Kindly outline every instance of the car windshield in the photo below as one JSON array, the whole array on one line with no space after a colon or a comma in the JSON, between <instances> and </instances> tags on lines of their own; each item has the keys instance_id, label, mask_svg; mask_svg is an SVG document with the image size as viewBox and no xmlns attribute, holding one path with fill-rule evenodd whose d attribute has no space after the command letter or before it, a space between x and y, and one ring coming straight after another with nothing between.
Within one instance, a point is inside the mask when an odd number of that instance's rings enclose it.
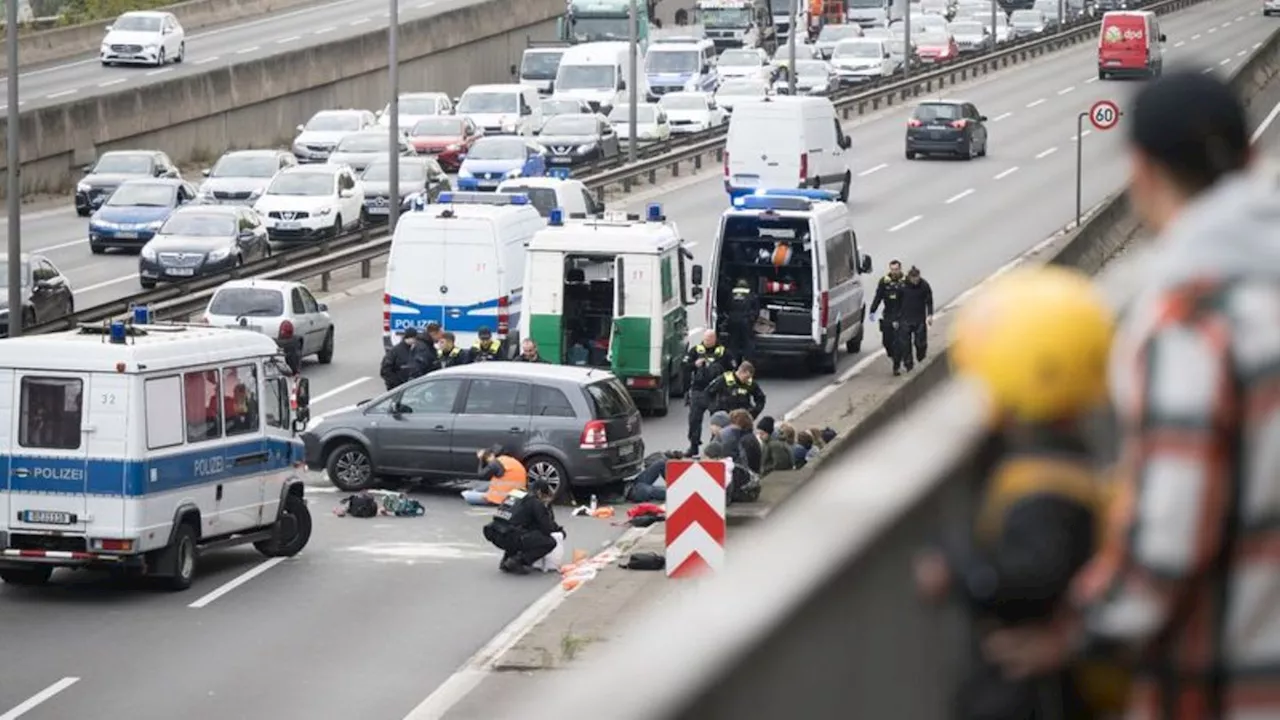
<instances>
[{"instance_id":1,"label":"car windshield","mask_svg":"<svg viewBox=\"0 0 1280 720\"><path fill-rule=\"evenodd\" d=\"M112 25L112 31L145 32L159 32L161 28L161 18L153 16L123 15Z\"/></svg>"},{"instance_id":2,"label":"car windshield","mask_svg":"<svg viewBox=\"0 0 1280 720\"><path fill-rule=\"evenodd\" d=\"M142 175L151 173L153 166L153 158L147 155L137 154L107 154L102 157L93 169L93 173L112 174L131 174Z\"/></svg>"},{"instance_id":3,"label":"car windshield","mask_svg":"<svg viewBox=\"0 0 1280 720\"><path fill-rule=\"evenodd\" d=\"M827 42L834 43L844 39L854 38L860 36L860 29L855 25L828 25L821 30L818 37L818 42Z\"/></svg>"},{"instance_id":4,"label":"car windshield","mask_svg":"<svg viewBox=\"0 0 1280 720\"><path fill-rule=\"evenodd\" d=\"M476 142L469 151L467 155L467 160L521 160L525 158L526 148L524 141L518 139L493 137L495 138L483 138Z\"/></svg>"},{"instance_id":5,"label":"car windshield","mask_svg":"<svg viewBox=\"0 0 1280 720\"><path fill-rule=\"evenodd\" d=\"M687 50L651 50L647 56L645 66L648 73L696 73L699 69L700 51L695 49Z\"/></svg>"},{"instance_id":6,"label":"car windshield","mask_svg":"<svg viewBox=\"0 0 1280 720\"><path fill-rule=\"evenodd\" d=\"M762 63L760 55L754 51L744 50L727 50L720 55L719 64L722 67L760 67Z\"/></svg>"},{"instance_id":7,"label":"car windshield","mask_svg":"<svg viewBox=\"0 0 1280 720\"><path fill-rule=\"evenodd\" d=\"M696 9L696 24L709 28L745 28L753 24L753 16L751 7L735 8L730 7L726 8L702 8Z\"/></svg>"},{"instance_id":8,"label":"car windshield","mask_svg":"<svg viewBox=\"0 0 1280 720\"><path fill-rule=\"evenodd\" d=\"M291 196L318 196L329 195L334 192L334 180L332 176L325 173L309 172L297 172L278 175L271 183L267 190L267 194Z\"/></svg>"},{"instance_id":9,"label":"car windshield","mask_svg":"<svg viewBox=\"0 0 1280 720\"><path fill-rule=\"evenodd\" d=\"M967 36L982 35L984 31L983 24L976 22L957 22L950 25L951 30L954 35L962 35Z\"/></svg>"},{"instance_id":10,"label":"car windshield","mask_svg":"<svg viewBox=\"0 0 1280 720\"><path fill-rule=\"evenodd\" d=\"M513 92L466 92L461 98L458 107L458 112L462 114L492 114L507 113L514 114L518 112L518 95Z\"/></svg>"},{"instance_id":11,"label":"car windshield","mask_svg":"<svg viewBox=\"0 0 1280 720\"><path fill-rule=\"evenodd\" d=\"M415 124L411 131L411 136L420 137L438 136L447 137L461 137L463 133L463 120L449 117L437 117L422 120Z\"/></svg>"},{"instance_id":12,"label":"car windshield","mask_svg":"<svg viewBox=\"0 0 1280 720\"><path fill-rule=\"evenodd\" d=\"M160 234L206 237L229 237L236 233L237 220L234 216L224 213L194 212L178 212L171 216L160 229Z\"/></svg>"},{"instance_id":13,"label":"car windshield","mask_svg":"<svg viewBox=\"0 0 1280 720\"><path fill-rule=\"evenodd\" d=\"M279 159L274 156L248 155L233 155L225 156L219 160L210 173L210 177L234 177L267 178L271 177L279 170Z\"/></svg>"},{"instance_id":14,"label":"car windshield","mask_svg":"<svg viewBox=\"0 0 1280 720\"><path fill-rule=\"evenodd\" d=\"M704 110L708 109L708 103L704 96L693 94L673 94L664 96L660 101L660 105L669 110Z\"/></svg>"},{"instance_id":15,"label":"car windshield","mask_svg":"<svg viewBox=\"0 0 1280 720\"><path fill-rule=\"evenodd\" d=\"M828 75L827 65L819 61L797 61L796 66L796 75L799 77L824 77Z\"/></svg>"},{"instance_id":16,"label":"car windshield","mask_svg":"<svg viewBox=\"0 0 1280 720\"><path fill-rule=\"evenodd\" d=\"M940 33L930 32L921 35L918 40L918 45L923 46L935 47L948 45L950 40L950 36Z\"/></svg>"},{"instance_id":17,"label":"car windshield","mask_svg":"<svg viewBox=\"0 0 1280 720\"><path fill-rule=\"evenodd\" d=\"M893 36L892 32L889 29L877 27L878 28L869 28L864 31L864 37L870 39L887 39Z\"/></svg>"},{"instance_id":18,"label":"car windshield","mask_svg":"<svg viewBox=\"0 0 1280 720\"><path fill-rule=\"evenodd\" d=\"M1006 27L1008 24L1008 18L1002 13L998 13L995 17L997 27ZM989 14L984 13L982 16L975 15L976 18L986 27L990 28L992 19Z\"/></svg>"},{"instance_id":19,"label":"car windshield","mask_svg":"<svg viewBox=\"0 0 1280 720\"><path fill-rule=\"evenodd\" d=\"M374 134L363 134L344 137L337 145L336 152L359 153L386 152L389 147L389 140L386 133L378 133Z\"/></svg>"},{"instance_id":20,"label":"car windshield","mask_svg":"<svg viewBox=\"0 0 1280 720\"><path fill-rule=\"evenodd\" d=\"M312 117L304 127L304 131L331 132L355 131L360 129L360 120L358 116L347 113L321 113Z\"/></svg>"},{"instance_id":21,"label":"car windshield","mask_svg":"<svg viewBox=\"0 0 1280 720\"><path fill-rule=\"evenodd\" d=\"M558 90L593 89L608 89L616 87L616 68L612 65L560 65L555 83Z\"/></svg>"},{"instance_id":22,"label":"car windshield","mask_svg":"<svg viewBox=\"0 0 1280 720\"><path fill-rule=\"evenodd\" d=\"M949 103L931 103L918 106L913 115L915 119L925 122L937 120L943 120L947 121L959 119L961 116L960 108L958 105Z\"/></svg>"},{"instance_id":23,"label":"car windshield","mask_svg":"<svg viewBox=\"0 0 1280 720\"><path fill-rule=\"evenodd\" d=\"M8 284L7 259L0 259L0 287L7 288ZM29 264L24 262L21 267L20 271L20 275L22 286L26 287L30 273Z\"/></svg>"},{"instance_id":24,"label":"car windshield","mask_svg":"<svg viewBox=\"0 0 1280 720\"><path fill-rule=\"evenodd\" d=\"M525 79L546 80L554 79L564 51L538 51L536 52L525 52L521 64L520 77Z\"/></svg>"},{"instance_id":25,"label":"car windshield","mask_svg":"<svg viewBox=\"0 0 1280 720\"><path fill-rule=\"evenodd\" d=\"M439 113L439 106L438 99L434 97L408 97L400 99L399 104L398 112L403 115L433 115ZM386 111L389 112L389 106Z\"/></svg>"},{"instance_id":26,"label":"car windshield","mask_svg":"<svg viewBox=\"0 0 1280 720\"><path fill-rule=\"evenodd\" d=\"M592 405L593 414L596 419L611 419L630 416L634 408L634 404L627 391L616 378L586 385L586 389Z\"/></svg>"},{"instance_id":27,"label":"car windshield","mask_svg":"<svg viewBox=\"0 0 1280 720\"><path fill-rule=\"evenodd\" d=\"M208 309L209 314L215 315L239 317L244 316L271 317L284 315L284 300L281 291L271 289L236 287L219 289L213 298Z\"/></svg>"},{"instance_id":28,"label":"car windshield","mask_svg":"<svg viewBox=\"0 0 1280 720\"><path fill-rule=\"evenodd\" d=\"M762 81L748 80L729 80L722 83L716 95L740 96L753 95L764 95L766 92L766 86Z\"/></svg>"},{"instance_id":29,"label":"car windshield","mask_svg":"<svg viewBox=\"0 0 1280 720\"><path fill-rule=\"evenodd\" d=\"M655 122L656 106L648 104L636 105L636 114L637 122L642 123L650 123ZM623 104L614 106L607 117L611 123L625 123L629 121L630 105Z\"/></svg>"},{"instance_id":30,"label":"car windshield","mask_svg":"<svg viewBox=\"0 0 1280 720\"><path fill-rule=\"evenodd\" d=\"M406 159L399 162L399 183L423 183L426 176L426 167L420 160ZM390 180L391 163L384 161L379 161L367 167L361 176L362 180L377 182L386 182Z\"/></svg>"},{"instance_id":31,"label":"car windshield","mask_svg":"<svg viewBox=\"0 0 1280 720\"><path fill-rule=\"evenodd\" d=\"M172 185L152 183L135 183L124 184L113 193L107 204L111 206L128 206L169 207L174 204L175 194L175 189Z\"/></svg>"},{"instance_id":32,"label":"car windshield","mask_svg":"<svg viewBox=\"0 0 1280 720\"><path fill-rule=\"evenodd\" d=\"M1034 10L1039 12L1048 17L1053 17L1057 15L1057 4L1055 0L1050 0L1050 2L1036 2L1034 6Z\"/></svg>"},{"instance_id":33,"label":"car windshield","mask_svg":"<svg viewBox=\"0 0 1280 720\"><path fill-rule=\"evenodd\" d=\"M593 117L581 114L563 115L552 117L545 122L541 130L541 134L552 135L596 135L598 128L597 120Z\"/></svg>"},{"instance_id":34,"label":"car windshield","mask_svg":"<svg viewBox=\"0 0 1280 720\"><path fill-rule=\"evenodd\" d=\"M836 45L833 54L833 58L880 58L883 53L882 46L877 42L845 41Z\"/></svg>"},{"instance_id":35,"label":"car windshield","mask_svg":"<svg viewBox=\"0 0 1280 720\"><path fill-rule=\"evenodd\" d=\"M1010 18L1011 25L1038 25L1042 20L1042 14L1037 10L1018 10L1013 12Z\"/></svg>"},{"instance_id":36,"label":"car windshield","mask_svg":"<svg viewBox=\"0 0 1280 720\"><path fill-rule=\"evenodd\" d=\"M544 116L550 116L566 114L583 114L583 109L579 102L570 100L545 100L542 105Z\"/></svg>"}]
</instances>

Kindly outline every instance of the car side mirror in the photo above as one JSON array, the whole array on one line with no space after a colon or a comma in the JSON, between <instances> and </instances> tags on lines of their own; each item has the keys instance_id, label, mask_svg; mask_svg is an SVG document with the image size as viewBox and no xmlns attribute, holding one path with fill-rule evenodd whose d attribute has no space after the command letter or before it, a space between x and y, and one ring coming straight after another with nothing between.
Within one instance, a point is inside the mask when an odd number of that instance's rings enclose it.
<instances>
[{"instance_id":1,"label":"car side mirror","mask_svg":"<svg viewBox=\"0 0 1280 720\"><path fill-rule=\"evenodd\" d=\"M704 291L703 287L696 285L691 288L691 294L692 298L696 301L702 299Z\"/></svg>"},{"instance_id":2,"label":"car side mirror","mask_svg":"<svg viewBox=\"0 0 1280 720\"><path fill-rule=\"evenodd\" d=\"M83 169L84 175L90 175L93 171L93 165L86 165Z\"/></svg>"},{"instance_id":3,"label":"car side mirror","mask_svg":"<svg viewBox=\"0 0 1280 720\"><path fill-rule=\"evenodd\" d=\"M513 64L509 66L509 71L510 75L515 76L518 74L518 70L517 65Z\"/></svg>"},{"instance_id":4,"label":"car side mirror","mask_svg":"<svg viewBox=\"0 0 1280 720\"><path fill-rule=\"evenodd\" d=\"M304 131L304 125L300 124L296 126L296 132L301 133Z\"/></svg>"},{"instance_id":5,"label":"car side mirror","mask_svg":"<svg viewBox=\"0 0 1280 720\"><path fill-rule=\"evenodd\" d=\"M701 69L701 73L706 74L711 72L711 66L709 63L703 65Z\"/></svg>"},{"instance_id":6,"label":"car side mirror","mask_svg":"<svg viewBox=\"0 0 1280 720\"><path fill-rule=\"evenodd\" d=\"M299 377L296 381L295 392L294 390L296 406L300 410L309 407L310 397L309 379L304 377Z\"/></svg>"},{"instance_id":7,"label":"car side mirror","mask_svg":"<svg viewBox=\"0 0 1280 720\"><path fill-rule=\"evenodd\" d=\"M104 29L105 32L111 32L113 29L113 25L106 25Z\"/></svg>"},{"instance_id":8,"label":"car side mirror","mask_svg":"<svg viewBox=\"0 0 1280 720\"><path fill-rule=\"evenodd\" d=\"M691 275L691 282L696 287L703 285L703 266L696 264L692 266Z\"/></svg>"},{"instance_id":9,"label":"car side mirror","mask_svg":"<svg viewBox=\"0 0 1280 720\"><path fill-rule=\"evenodd\" d=\"M625 91L627 88L627 84L623 79L618 81L617 89L620 91Z\"/></svg>"},{"instance_id":10,"label":"car side mirror","mask_svg":"<svg viewBox=\"0 0 1280 720\"><path fill-rule=\"evenodd\" d=\"M852 143L851 137L846 135L841 138L839 144L842 149L848 149L851 147Z\"/></svg>"},{"instance_id":11,"label":"car side mirror","mask_svg":"<svg viewBox=\"0 0 1280 720\"><path fill-rule=\"evenodd\" d=\"M455 106L460 103L460 97L454 97L450 100ZM456 107L455 110L456 112Z\"/></svg>"},{"instance_id":12,"label":"car side mirror","mask_svg":"<svg viewBox=\"0 0 1280 720\"><path fill-rule=\"evenodd\" d=\"M988 117L984 115L980 115L982 116L979 116L979 120L983 122L987 122L988 121Z\"/></svg>"},{"instance_id":13,"label":"car side mirror","mask_svg":"<svg viewBox=\"0 0 1280 720\"><path fill-rule=\"evenodd\" d=\"M353 197L355 192L351 189L344 189L340 191L339 196L344 199Z\"/></svg>"},{"instance_id":14,"label":"car side mirror","mask_svg":"<svg viewBox=\"0 0 1280 720\"><path fill-rule=\"evenodd\" d=\"M305 409L299 408L296 412L292 424L292 429L294 433L301 433L305 432L310 420L310 413L309 409Z\"/></svg>"},{"instance_id":15,"label":"car side mirror","mask_svg":"<svg viewBox=\"0 0 1280 720\"><path fill-rule=\"evenodd\" d=\"M532 108L528 106L522 106L520 114L523 116L529 116L533 114Z\"/></svg>"},{"instance_id":16,"label":"car side mirror","mask_svg":"<svg viewBox=\"0 0 1280 720\"><path fill-rule=\"evenodd\" d=\"M206 168L201 171L202 176L207 177L209 177L211 173L211 169L207 168Z\"/></svg>"},{"instance_id":17,"label":"car side mirror","mask_svg":"<svg viewBox=\"0 0 1280 720\"><path fill-rule=\"evenodd\" d=\"M327 312L329 308L326 303L317 303L317 308L319 312Z\"/></svg>"},{"instance_id":18,"label":"car side mirror","mask_svg":"<svg viewBox=\"0 0 1280 720\"><path fill-rule=\"evenodd\" d=\"M1166 35L1162 33L1159 37L1159 42L1163 43L1166 42Z\"/></svg>"},{"instance_id":19,"label":"car side mirror","mask_svg":"<svg viewBox=\"0 0 1280 720\"><path fill-rule=\"evenodd\" d=\"M862 274L870 274L873 268L871 256L865 253L861 255L861 264L859 269Z\"/></svg>"}]
</instances>

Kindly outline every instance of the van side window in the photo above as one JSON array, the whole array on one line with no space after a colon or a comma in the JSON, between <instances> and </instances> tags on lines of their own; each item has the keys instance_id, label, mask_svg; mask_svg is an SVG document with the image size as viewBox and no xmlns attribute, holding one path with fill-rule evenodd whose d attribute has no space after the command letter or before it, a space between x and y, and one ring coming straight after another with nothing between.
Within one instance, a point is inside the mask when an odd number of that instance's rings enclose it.
<instances>
[{"instance_id":1,"label":"van side window","mask_svg":"<svg viewBox=\"0 0 1280 720\"><path fill-rule=\"evenodd\" d=\"M497 380L478 379L471 381L462 413L470 415L528 415L530 410L530 388L529 384Z\"/></svg>"},{"instance_id":2,"label":"van side window","mask_svg":"<svg viewBox=\"0 0 1280 720\"><path fill-rule=\"evenodd\" d=\"M265 422L268 427L281 428L288 428L289 408L289 393L286 385L287 381L283 378L268 378L264 384L262 403L265 417Z\"/></svg>"},{"instance_id":3,"label":"van side window","mask_svg":"<svg viewBox=\"0 0 1280 720\"><path fill-rule=\"evenodd\" d=\"M854 276L854 240L851 232L845 231L826 241L826 254L827 272L829 287L835 287L851 280Z\"/></svg>"},{"instance_id":4,"label":"van side window","mask_svg":"<svg viewBox=\"0 0 1280 720\"><path fill-rule=\"evenodd\" d=\"M145 379L144 390L146 413L146 428L148 449L161 449L182 444L184 440L181 397L182 382L180 376L170 376Z\"/></svg>"},{"instance_id":5,"label":"van side window","mask_svg":"<svg viewBox=\"0 0 1280 720\"><path fill-rule=\"evenodd\" d=\"M534 385L532 395L532 412L533 416L550 417L576 417L576 412L563 392L556 388L538 385Z\"/></svg>"},{"instance_id":6,"label":"van side window","mask_svg":"<svg viewBox=\"0 0 1280 720\"><path fill-rule=\"evenodd\" d=\"M213 369L185 373L184 386L187 441L193 443L217 439L222 436L222 398L218 371Z\"/></svg>"},{"instance_id":7,"label":"van side window","mask_svg":"<svg viewBox=\"0 0 1280 720\"><path fill-rule=\"evenodd\" d=\"M673 300L675 295L674 290L672 260L670 256L662 258L660 269L662 296L662 300L664 304Z\"/></svg>"},{"instance_id":8,"label":"van side window","mask_svg":"<svg viewBox=\"0 0 1280 720\"><path fill-rule=\"evenodd\" d=\"M36 377L23 377L21 384L19 443L22 447L31 448L74 450L81 446L82 434L83 380L74 378Z\"/></svg>"},{"instance_id":9,"label":"van side window","mask_svg":"<svg viewBox=\"0 0 1280 720\"><path fill-rule=\"evenodd\" d=\"M259 419L257 372L256 366L251 364L224 368L222 372L223 403L227 437L257 432L260 426Z\"/></svg>"}]
</instances>

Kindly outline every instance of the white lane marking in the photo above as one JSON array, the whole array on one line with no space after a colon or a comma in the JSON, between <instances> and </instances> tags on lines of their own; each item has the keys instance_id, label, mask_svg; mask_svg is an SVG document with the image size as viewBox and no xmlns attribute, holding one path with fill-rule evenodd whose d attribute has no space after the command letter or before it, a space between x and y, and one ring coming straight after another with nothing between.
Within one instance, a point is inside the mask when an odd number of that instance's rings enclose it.
<instances>
[{"instance_id":1,"label":"white lane marking","mask_svg":"<svg viewBox=\"0 0 1280 720\"><path fill-rule=\"evenodd\" d=\"M1237 57L1242 57L1249 51L1245 50L1242 50L1237 52Z\"/></svg>"},{"instance_id":2,"label":"white lane marking","mask_svg":"<svg viewBox=\"0 0 1280 720\"><path fill-rule=\"evenodd\" d=\"M73 241L72 241L36 249L35 252L45 252L72 247L77 247L86 243L87 239L78 239Z\"/></svg>"},{"instance_id":3,"label":"white lane marking","mask_svg":"<svg viewBox=\"0 0 1280 720\"><path fill-rule=\"evenodd\" d=\"M87 292L99 289L123 282L137 280L138 275L135 273L133 274L83 287L75 290L76 294Z\"/></svg>"},{"instance_id":4,"label":"white lane marking","mask_svg":"<svg viewBox=\"0 0 1280 720\"><path fill-rule=\"evenodd\" d=\"M69 96L75 94L79 91L79 88L75 88L51 94L45 96L46 99L54 99Z\"/></svg>"},{"instance_id":5,"label":"white lane marking","mask_svg":"<svg viewBox=\"0 0 1280 720\"><path fill-rule=\"evenodd\" d=\"M994 176L993 180L1000 180L1018 171L1019 167L1014 166Z\"/></svg>"},{"instance_id":6,"label":"white lane marking","mask_svg":"<svg viewBox=\"0 0 1280 720\"><path fill-rule=\"evenodd\" d=\"M1194 34L1191 38L1192 42L1199 39L1203 36L1200 34Z\"/></svg>"},{"instance_id":7,"label":"white lane marking","mask_svg":"<svg viewBox=\"0 0 1280 720\"><path fill-rule=\"evenodd\" d=\"M1200 74L1208 74L1213 72L1215 68L1211 66L1212 67L1207 67L1202 70Z\"/></svg>"},{"instance_id":8,"label":"white lane marking","mask_svg":"<svg viewBox=\"0 0 1280 720\"><path fill-rule=\"evenodd\" d=\"M889 228L886 232L893 233L903 229L913 224L921 219L922 215L916 215L896 225Z\"/></svg>"},{"instance_id":9,"label":"white lane marking","mask_svg":"<svg viewBox=\"0 0 1280 720\"><path fill-rule=\"evenodd\" d=\"M6 105L0 105L0 111L5 111L8 107L7 103ZM18 105L20 107L24 105L25 105L25 101L19 101Z\"/></svg>"},{"instance_id":10,"label":"white lane marking","mask_svg":"<svg viewBox=\"0 0 1280 720\"><path fill-rule=\"evenodd\" d=\"M1234 19L1237 22L1244 20L1244 16L1242 15L1238 16Z\"/></svg>"},{"instance_id":11,"label":"white lane marking","mask_svg":"<svg viewBox=\"0 0 1280 720\"><path fill-rule=\"evenodd\" d=\"M945 204L951 204L968 196L975 192L974 188L969 188L951 197L945 201Z\"/></svg>"},{"instance_id":12,"label":"white lane marking","mask_svg":"<svg viewBox=\"0 0 1280 720\"><path fill-rule=\"evenodd\" d=\"M1012 116L1013 112L1006 112L992 119L990 122L998 122L1008 118Z\"/></svg>"},{"instance_id":13,"label":"white lane marking","mask_svg":"<svg viewBox=\"0 0 1280 720\"><path fill-rule=\"evenodd\" d=\"M117 79L98 84L97 87L101 88L105 88L120 84L121 84L127 81L127 78L119 78Z\"/></svg>"},{"instance_id":14,"label":"white lane marking","mask_svg":"<svg viewBox=\"0 0 1280 720\"><path fill-rule=\"evenodd\" d=\"M219 58L219 56L214 56L194 62L193 64L198 65L203 65L211 63L217 61Z\"/></svg>"},{"instance_id":15,"label":"white lane marking","mask_svg":"<svg viewBox=\"0 0 1280 720\"><path fill-rule=\"evenodd\" d=\"M1090 135L1092 131L1090 130L1084 130L1078 137L1074 135L1070 138L1072 142L1077 142L1081 138L1086 137Z\"/></svg>"},{"instance_id":16,"label":"white lane marking","mask_svg":"<svg viewBox=\"0 0 1280 720\"><path fill-rule=\"evenodd\" d=\"M318 403L335 396L370 380L370 377L361 377L314 397L309 401L313 404Z\"/></svg>"},{"instance_id":17,"label":"white lane marking","mask_svg":"<svg viewBox=\"0 0 1280 720\"><path fill-rule=\"evenodd\" d=\"M315 35L323 34L331 32L337 28L330 26L314 31Z\"/></svg>"},{"instance_id":18,"label":"white lane marking","mask_svg":"<svg viewBox=\"0 0 1280 720\"><path fill-rule=\"evenodd\" d=\"M1226 28L1230 26L1231 22L1232 21L1229 21L1222 23L1220 27L1222 28Z\"/></svg>"},{"instance_id":19,"label":"white lane marking","mask_svg":"<svg viewBox=\"0 0 1280 720\"><path fill-rule=\"evenodd\" d=\"M1033 108L1047 101L1043 99L1038 99L1026 105L1026 108Z\"/></svg>"},{"instance_id":20,"label":"white lane marking","mask_svg":"<svg viewBox=\"0 0 1280 720\"><path fill-rule=\"evenodd\" d=\"M1260 48L1261 47L1261 43L1254 43L1251 48L1251 49L1256 50Z\"/></svg>"},{"instance_id":21,"label":"white lane marking","mask_svg":"<svg viewBox=\"0 0 1280 720\"><path fill-rule=\"evenodd\" d=\"M1035 159L1042 159L1056 152L1058 148L1054 146L1035 155Z\"/></svg>"},{"instance_id":22,"label":"white lane marking","mask_svg":"<svg viewBox=\"0 0 1280 720\"><path fill-rule=\"evenodd\" d=\"M258 46L252 46L250 47L244 48L237 50L235 54L240 55L252 53L257 51L261 48Z\"/></svg>"},{"instance_id":23,"label":"white lane marking","mask_svg":"<svg viewBox=\"0 0 1280 720\"><path fill-rule=\"evenodd\" d=\"M858 177L866 177L889 166L883 163L858 173Z\"/></svg>"},{"instance_id":24,"label":"white lane marking","mask_svg":"<svg viewBox=\"0 0 1280 720\"><path fill-rule=\"evenodd\" d=\"M366 17L353 21L348 24L351 26L356 26L370 22L370 19Z\"/></svg>"},{"instance_id":25,"label":"white lane marking","mask_svg":"<svg viewBox=\"0 0 1280 720\"><path fill-rule=\"evenodd\" d=\"M1176 43L1175 43L1173 47L1178 48L1184 46L1186 43L1186 41L1180 41Z\"/></svg>"},{"instance_id":26,"label":"white lane marking","mask_svg":"<svg viewBox=\"0 0 1280 720\"><path fill-rule=\"evenodd\" d=\"M165 74L173 71L173 68L163 68L161 69L153 70L146 73L147 76L155 76Z\"/></svg>"},{"instance_id":27,"label":"white lane marking","mask_svg":"<svg viewBox=\"0 0 1280 720\"><path fill-rule=\"evenodd\" d=\"M430 7L434 5L434 2L423 2L425 3L420 3L416 5L416 9L425 9Z\"/></svg>"},{"instance_id":28,"label":"white lane marking","mask_svg":"<svg viewBox=\"0 0 1280 720\"><path fill-rule=\"evenodd\" d=\"M1210 34L1216 32L1217 28L1215 27L1211 28L1210 28L1206 31Z\"/></svg>"},{"instance_id":29,"label":"white lane marking","mask_svg":"<svg viewBox=\"0 0 1280 720\"><path fill-rule=\"evenodd\" d=\"M79 681L78 677L64 677L0 716L0 720L16 720Z\"/></svg>"},{"instance_id":30,"label":"white lane marking","mask_svg":"<svg viewBox=\"0 0 1280 720\"><path fill-rule=\"evenodd\" d=\"M1280 102L1278 102L1269 112L1255 130L1251 138L1251 144L1257 143L1262 136L1272 124L1280 114Z\"/></svg>"},{"instance_id":31,"label":"white lane marking","mask_svg":"<svg viewBox=\"0 0 1280 720\"><path fill-rule=\"evenodd\" d=\"M1075 86L1071 86L1058 91L1057 95L1061 96L1072 92L1076 89Z\"/></svg>"},{"instance_id":32,"label":"white lane marking","mask_svg":"<svg viewBox=\"0 0 1280 720\"><path fill-rule=\"evenodd\" d=\"M1223 66L1227 65L1232 62L1232 58L1226 58L1219 62L1219 66Z\"/></svg>"},{"instance_id":33,"label":"white lane marking","mask_svg":"<svg viewBox=\"0 0 1280 720\"><path fill-rule=\"evenodd\" d=\"M275 44L284 44L296 41L300 39L300 36L295 35L277 40Z\"/></svg>"},{"instance_id":34,"label":"white lane marking","mask_svg":"<svg viewBox=\"0 0 1280 720\"><path fill-rule=\"evenodd\" d=\"M230 592L279 564L288 558L276 557L267 560L189 604L189 608L198 609L203 608Z\"/></svg>"},{"instance_id":35,"label":"white lane marking","mask_svg":"<svg viewBox=\"0 0 1280 720\"><path fill-rule=\"evenodd\" d=\"M1098 78L1095 76L1089 78L1084 81L1082 81L1086 84L1090 84L1098 81Z\"/></svg>"}]
</instances>

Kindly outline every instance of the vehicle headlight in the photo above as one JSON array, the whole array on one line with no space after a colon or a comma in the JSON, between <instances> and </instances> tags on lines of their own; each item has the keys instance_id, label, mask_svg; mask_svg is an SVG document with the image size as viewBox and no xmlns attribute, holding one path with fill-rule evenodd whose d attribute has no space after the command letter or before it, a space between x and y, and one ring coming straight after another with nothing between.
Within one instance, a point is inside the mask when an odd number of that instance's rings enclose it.
<instances>
[{"instance_id":1,"label":"vehicle headlight","mask_svg":"<svg viewBox=\"0 0 1280 720\"><path fill-rule=\"evenodd\" d=\"M110 230L116 228L118 224L103 220L91 219L90 226L92 228L102 230Z\"/></svg>"},{"instance_id":2,"label":"vehicle headlight","mask_svg":"<svg viewBox=\"0 0 1280 720\"><path fill-rule=\"evenodd\" d=\"M506 178L516 178L521 177L522 173L522 168L516 168L507 172L505 175Z\"/></svg>"},{"instance_id":3,"label":"vehicle headlight","mask_svg":"<svg viewBox=\"0 0 1280 720\"><path fill-rule=\"evenodd\" d=\"M469 178L473 177L473 173L467 168L464 166L459 168L458 176L462 178Z\"/></svg>"},{"instance_id":4,"label":"vehicle headlight","mask_svg":"<svg viewBox=\"0 0 1280 720\"><path fill-rule=\"evenodd\" d=\"M87 193L92 189L90 185L82 182L77 184L76 189L77 192L82 192Z\"/></svg>"},{"instance_id":5,"label":"vehicle headlight","mask_svg":"<svg viewBox=\"0 0 1280 720\"><path fill-rule=\"evenodd\" d=\"M265 188L258 187L252 190L249 199L251 200L255 200L261 197L265 190Z\"/></svg>"},{"instance_id":6,"label":"vehicle headlight","mask_svg":"<svg viewBox=\"0 0 1280 720\"><path fill-rule=\"evenodd\" d=\"M596 147L598 143L591 142L593 143L588 143L577 146L576 151L578 153L587 153L593 151Z\"/></svg>"},{"instance_id":7,"label":"vehicle headlight","mask_svg":"<svg viewBox=\"0 0 1280 720\"><path fill-rule=\"evenodd\" d=\"M143 247L140 254L145 260L154 261L157 259L157 252L148 244Z\"/></svg>"},{"instance_id":8,"label":"vehicle headlight","mask_svg":"<svg viewBox=\"0 0 1280 720\"><path fill-rule=\"evenodd\" d=\"M213 198L213 190L209 188L201 186L198 191L198 198L206 200Z\"/></svg>"},{"instance_id":9,"label":"vehicle headlight","mask_svg":"<svg viewBox=\"0 0 1280 720\"><path fill-rule=\"evenodd\" d=\"M451 144L446 147L446 151L453 152L461 151L462 147L460 144Z\"/></svg>"},{"instance_id":10,"label":"vehicle headlight","mask_svg":"<svg viewBox=\"0 0 1280 720\"><path fill-rule=\"evenodd\" d=\"M320 216L325 216L329 215L332 211L332 207L323 207L318 210L316 214Z\"/></svg>"},{"instance_id":11,"label":"vehicle headlight","mask_svg":"<svg viewBox=\"0 0 1280 720\"><path fill-rule=\"evenodd\" d=\"M159 46L155 43L150 43L145 46L145 50L152 52L157 51Z\"/></svg>"},{"instance_id":12,"label":"vehicle headlight","mask_svg":"<svg viewBox=\"0 0 1280 720\"><path fill-rule=\"evenodd\" d=\"M149 230L158 231L165 221L162 219L146 223L144 227Z\"/></svg>"},{"instance_id":13,"label":"vehicle headlight","mask_svg":"<svg viewBox=\"0 0 1280 720\"><path fill-rule=\"evenodd\" d=\"M227 259L231 253L231 248L228 247L215 250L209 253L207 257L208 261L213 262L218 262Z\"/></svg>"},{"instance_id":14,"label":"vehicle headlight","mask_svg":"<svg viewBox=\"0 0 1280 720\"><path fill-rule=\"evenodd\" d=\"M110 49L110 45L104 42L100 48L100 53L105 54L109 53Z\"/></svg>"}]
</instances>

